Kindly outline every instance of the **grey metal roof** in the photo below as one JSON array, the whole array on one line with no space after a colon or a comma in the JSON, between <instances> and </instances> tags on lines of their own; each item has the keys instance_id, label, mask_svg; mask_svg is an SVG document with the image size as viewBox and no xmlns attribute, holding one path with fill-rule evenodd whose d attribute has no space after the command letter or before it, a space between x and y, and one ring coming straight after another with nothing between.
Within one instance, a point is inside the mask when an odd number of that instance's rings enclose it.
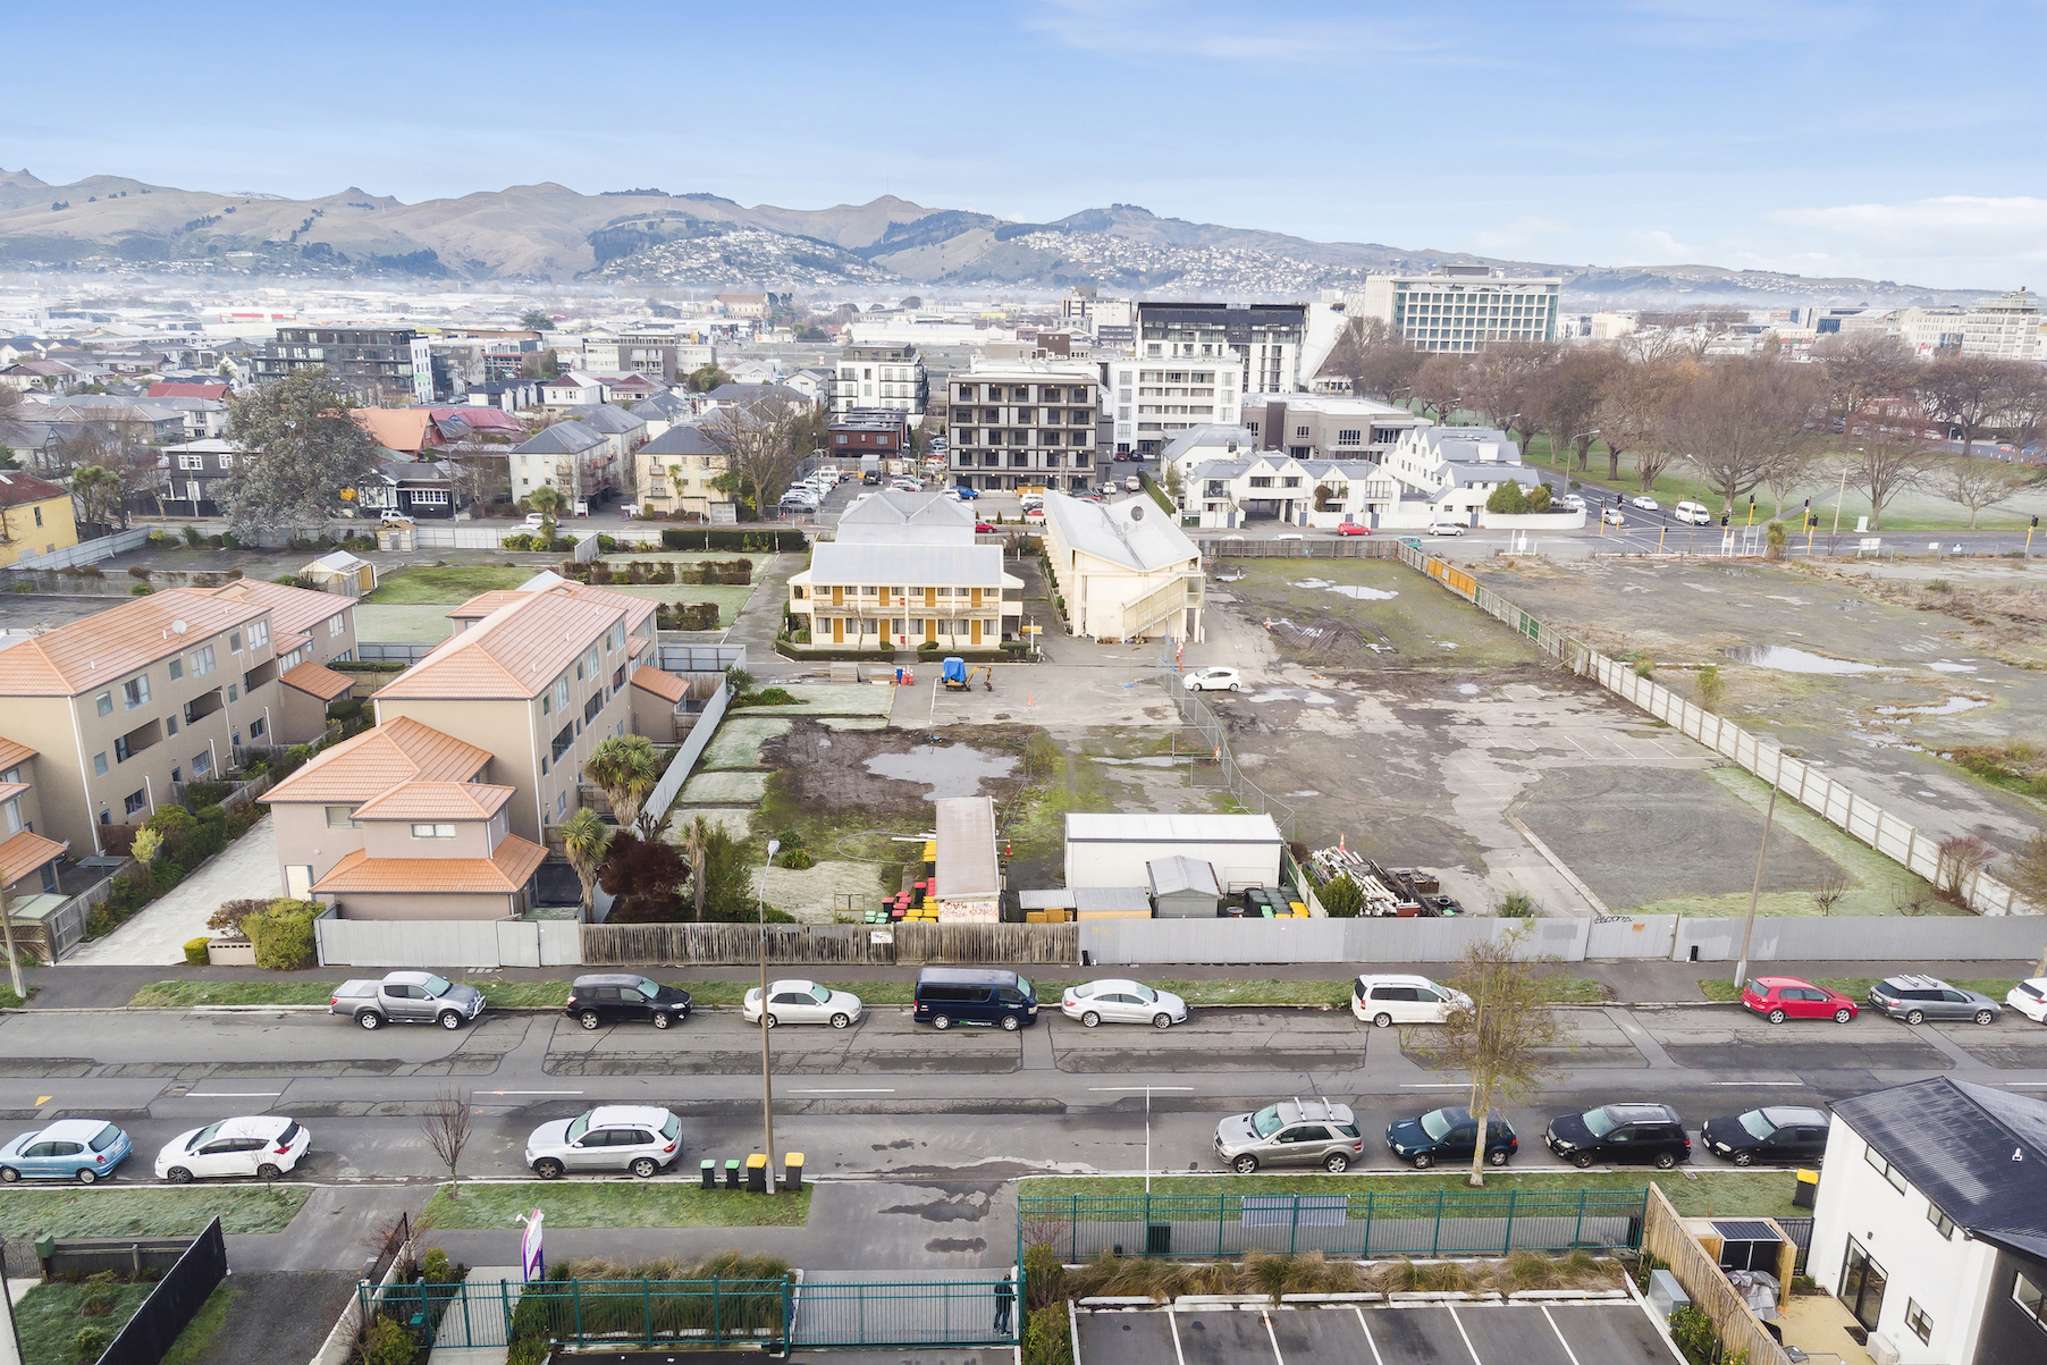
<instances>
[{"instance_id":1,"label":"grey metal roof","mask_svg":"<svg viewBox=\"0 0 2047 1365\"><path fill-rule=\"evenodd\" d=\"M936 859L934 892L940 900L980 899L998 896L1002 887L995 842L995 819L992 799L986 796L941 798L934 801Z\"/></svg>"},{"instance_id":2,"label":"grey metal roof","mask_svg":"<svg viewBox=\"0 0 2047 1365\"><path fill-rule=\"evenodd\" d=\"M575 454L603 442L604 435L583 422L571 419L549 426L514 448L516 453Z\"/></svg>"},{"instance_id":3,"label":"grey metal roof","mask_svg":"<svg viewBox=\"0 0 2047 1365\"><path fill-rule=\"evenodd\" d=\"M1495 462L1446 461L1437 467L1445 482L1445 486L1478 483L1514 482L1533 487L1541 481L1535 470L1521 465Z\"/></svg>"},{"instance_id":4,"label":"grey metal roof","mask_svg":"<svg viewBox=\"0 0 2047 1365\"><path fill-rule=\"evenodd\" d=\"M1834 1112L1949 1218L1979 1238L2032 1257L2047 1257L2047 1102L1941 1076L1888 1088L1835 1103Z\"/></svg>"},{"instance_id":5,"label":"grey metal roof","mask_svg":"<svg viewBox=\"0 0 2047 1365\"><path fill-rule=\"evenodd\" d=\"M1190 892L1219 896L1223 894L1213 864L1206 860L1180 855L1148 861L1147 868L1152 894L1157 895Z\"/></svg>"},{"instance_id":6,"label":"grey metal roof","mask_svg":"<svg viewBox=\"0 0 2047 1365\"><path fill-rule=\"evenodd\" d=\"M1052 491L1045 498L1045 514L1066 547L1143 572L1198 558L1198 549L1149 496L1139 495L1108 504L1086 502Z\"/></svg>"},{"instance_id":7,"label":"grey metal roof","mask_svg":"<svg viewBox=\"0 0 2047 1365\"><path fill-rule=\"evenodd\" d=\"M1480 446L1493 445L1501 447L1500 455L1492 462L1519 463L1521 458L1519 447L1508 433L1496 428L1472 426L1414 428L1417 438L1426 444L1440 458L1455 462L1482 462Z\"/></svg>"},{"instance_id":8,"label":"grey metal roof","mask_svg":"<svg viewBox=\"0 0 2047 1365\"><path fill-rule=\"evenodd\" d=\"M977 518L962 502L947 497L942 493L907 493L886 491L865 494L853 502L839 518L839 525L905 526L910 525L927 525L972 527Z\"/></svg>"},{"instance_id":9,"label":"grey metal roof","mask_svg":"<svg viewBox=\"0 0 2047 1365\"><path fill-rule=\"evenodd\" d=\"M721 453L719 447L702 427L693 423L685 422L676 424L641 448L641 453L649 455L705 455Z\"/></svg>"},{"instance_id":10,"label":"grey metal roof","mask_svg":"<svg viewBox=\"0 0 2047 1365\"><path fill-rule=\"evenodd\" d=\"M1168 464L1192 449L1212 445L1227 447L1233 441L1246 450L1256 450L1257 438L1247 427L1225 424L1202 424L1190 427L1176 434L1166 442L1161 451L1161 458Z\"/></svg>"},{"instance_id":11,"label":"grey metal roof","mask_svg":"<svg viewBox=\"0 0 2047 1365\"><path fill-rule=\"evenodd\" d=\"M1142 886L1125 887L1085 887L1072 889L1073 907L1077 913L1129 911L1142 909L1149 914L1151 905L1148 889Z\"/></svg>"},{"instance_id":12,"label":"grey metal roof","mask_svg":"<svg viewBox=\"0 0 2047 1365\"><path fill-rule=\"evenodd\" d=\"M692 409L687 399L671 391L661 391L633 405L628 409L633 415L652 420L678 420L689 415Z\"/></svg>"},{"instance_id":13,"label":"grey metal roof","mask_svg":"<svg viewBox=\"0 0 2047 1365\"><path fill-rule=\"evenodd\" d=\"M1001 545L941 545L831 541L814 545L809 575L812 586L827 584L921 587L1001 587L1005 580Z\"/></svg>"},{"instance_id":14,"label":"grey metal roof","mask_svg":"<svg viewBox=\"0 0 2047 1365\"><path fill-rule=\"evenodd\" d=\"M640 430L646 425L645 419L637 417L616 406L605 404L579 405L570 409L574 415L572 419L581 422L595 430L609 434L621 434Z\"/></svg>"}]
</instances>

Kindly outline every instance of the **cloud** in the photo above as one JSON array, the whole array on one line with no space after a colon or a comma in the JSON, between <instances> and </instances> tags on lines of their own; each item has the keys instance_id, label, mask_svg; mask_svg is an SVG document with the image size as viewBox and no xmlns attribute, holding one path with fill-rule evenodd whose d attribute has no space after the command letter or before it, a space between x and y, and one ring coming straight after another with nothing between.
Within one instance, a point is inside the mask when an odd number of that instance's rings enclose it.
<instances>
[{"instance_id":1,"label":"cloud","mask_svg":"<svg viewBox=\"0 0 2047 1365\"><path fill-rule=\"evenodd\" d=\"M1029 26L1074 49L1116 55L1216 61L1247 61L1283 66L1355 65L1361 53L1444 64L1475 65L1479 60L1439 26L1425 27L1409 20L1360 18L1297 19L1263 13L1247 14L1232 6L1203 7L1171 0L1046 0L1040 12L1027 21Z\"/></svg>"},{"instance_id":2,"label":"cloud","mask_svg":"<svg viewBox=\"0 0 2047 1365\"><path fill-rule=\"evenodd\" d=\"M1948 195L1896 202L1869 202L1778 210L1768 215L1771 221L1800 232L1799 250L1841 259L1898 279L1910 272L1982 287L2003 287L2026 282L2027 272L2047 264L2047 197Z\"/></svg>"},{"instance_id":3,"label":"cloud","mask_svg":"<svg viewBox=\"0 0 2047 1365\"><path fill-rule=\"evenodd\" d=\"M1660 227L1639 230L1629 235L1624 242L1625 248L1632 256L1651 263L1662 264L1688 263L1693 257L1693 250L1669 230Z\"/></svg>"}]
</instances>

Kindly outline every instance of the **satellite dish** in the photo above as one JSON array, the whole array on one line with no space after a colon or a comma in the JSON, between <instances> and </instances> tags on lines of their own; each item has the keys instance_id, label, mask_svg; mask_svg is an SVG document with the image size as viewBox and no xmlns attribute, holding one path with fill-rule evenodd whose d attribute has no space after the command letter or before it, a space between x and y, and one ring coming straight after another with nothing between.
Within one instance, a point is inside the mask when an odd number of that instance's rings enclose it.
<instances>
[{"instance_id":1,"label":"satellite dish","mask_svg":"<svg viewBox=\"0 0 2047 1365\"><path fill-rule=\"evenodd\" d=\"M182 618L177 618L171 624L171 629L173 633L180 635L187 633L189 629L188 623Z\"/></svg>"}]
</instances>

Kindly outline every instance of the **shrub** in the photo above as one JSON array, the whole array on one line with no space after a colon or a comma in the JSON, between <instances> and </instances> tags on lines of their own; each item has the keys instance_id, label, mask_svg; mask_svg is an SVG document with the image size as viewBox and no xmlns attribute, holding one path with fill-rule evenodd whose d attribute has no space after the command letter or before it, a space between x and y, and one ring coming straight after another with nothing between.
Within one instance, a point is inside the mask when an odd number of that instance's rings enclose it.
<instances>
[{"instance_id":1,"label":"shrub","mask_svg":"<svg viewBox=\"0 0 2047 1365\"><path fill-rule=\"evenodd\" d=\"M420 1260L419 1267L420 1278L427 1283L438 1285L453 1283L457 1277L456 1267L445 1250L439 1247L429 1248Z\"/></svg>"},{"instance_id":2,"label":"shrub","mask_svg":"<svg viewBox=\"0 0 2047 1365\"><path fill-rule=\"evenodd\" d=\"M784 848L776 857L774 861L776 866L794 870L806 870L815 866L816 859L806 850L799 848Z\"/></svg>"},{"instance_id":3,"label":"shrub","mask_svg":"<svg viewBox=\"0 0 2047 1365\"><path fill-rule=\"evenodd\" d=\"M1511 481L1500 484L1491 491L1486 502L1486 511L1509 515L1524 513L1527 509L1527 499L1520 485Z\"/></svg>"},{"instance_id":4,"label":"shrub","mask_svg":"<svg viewBox=\"0 0 2047 1365\"><path fill-rule=\"evenodd\" d=\"M1021 1349L1024 1365L1073 1365L1068 1305L1063 1301L1030 1311L1025 1327Z\"/></svg>"},{"instance_id":5,"label":"shrub","mask_svg":"<svg viewBox=\"0 0 2047 1365\"><path fill-rule=\"evenodd\" d=\"M937 655L943 648L935 641L928 640L917 644L916 651L920 656L929 657Z\"/></svg>"},{"instance_id":6,"label":"shrub","mask_svg":"<svg viewBox=\"0 0 2047 1365\"><path fill-rule=\"evenodd\" d=\"M137 583L131 589L131 596L139 597L153 594L154 589L148 583Z\"/></svg>"},{"instance_id":7,"label":"shrub","mask_svg":"<svg viewBox=\"0 0 2047 1365\"><path fill-rule=\"evenodd\" d=\"M1502 901L1498 912L1501 918L1526 919L1534 917L1535 908L1531 898L1527 893L1519 891L1508 892Z\"/></svg>"},{"instance_id":8,"label":"shrub","mask_svg":"<svg viewBox=\"0 0 2047 1365\"><path fill-rule=\"evenodd\" d=\"M358 1349L361 1365L414 1365L421 1355L419 1343L399 1322L379 1312L363 1330Z\"/></svg>"},{"instance_id":9,"label":"shrub","mask_svg":"<svg viewBox=\"0 0 2047 1365\"><path fill-rule=\"evenodd\" d=\"M183 528L183 537L187 546L196 548L202 544L203 537L196 527L188 525Z\"/></svg>"},{"instance_id":10,"label":"shrub","mask_svg":"<svg viewBox=\"0 0 2047 1365\"><path fill-rule=\"evenodd\" d=\"M1691 1365L1711 1365L1719 1358L1720 1345L1710 1317L1700 1308L1688 1304L1672 1313L1669 1319L1671 1338Z\"/></svg>"},{"instance_id":11,"label":"shrub","mask_svg":"<svg viewBox=\"0 0 2047 1365\"><path fill-rule=\"evenodd\" d=\"M150 581L152 571L144 565L131 565L126 571L129 576L143 582Z\"/></svg>"},{"instance_id":12,"label":"shrub","mask_svg":"<svg viewBox=\"0 0 2047 1365\"><path fill-rule=\"evenodd\" d=\"M210 939L206 935L186 940L183 946L184 961L189 965L206 965L210 960L208 950Z\"/></svg>"},{"instance_id":13,"label":"shrub","mask_svg":"<svg viewBox=\"0 0 2047 1365\"><path fill-rule=\"evenodd\" d=\"M158 831L146 827L138 833L131 846L131 855L140 863L147 867L152 866L163 847L163 837Z\"/></svg>"},{"instance_id":14,"label":"shrub","mask_svg":"<svg viewBox=\"0 0 2047 1365\"><path fill-rule=\"evenodd\" d=\"M246 916L242 926L253 946L256 965L267 969L284 971L301 970L316 965L314 920L324 907L309 902L280 899L265 910Z\"/></svg>"},{"instance_id":15,"label":"shrub","mask_svg":"<svg viewBox=\"0 0 2047 1365\"><path fill-rule=\"evenodd\" d=\"M1364 901L1363 889L1349 875L1338 875L1323 884L1318 893L1318 898L1329 916L1339 918L1352 918L1360 914Z\"/></svg>"},{"instance_id":16,"label":"shrub","mask_svg":"<svg viewBox=\"0 0 2047 1365\"><path fill-rule=\"evenodd\" d=\"M92 1365L104 1355L112 1339L108 1329L97 1326L87 1326L78 1329L73 1339L73 1356L80 1365Z\"/></svg>"},{"instance_id":17,"label":"shrub","mask_svg":"<svg viewBox=\"0 0 2047 1365\"><path fill-rule=\"evenodd\" d=\"M1064 1268L1055 1249L1048 1242L1034 1242L1025 1250L1022 1264L1028 1307L1033 1311L1063 1298Z\"/></svg>"},{"instance_id":18,"label":"shrub","mask_svg":"<svg viewBox=\"0 0 2047 1365\"><path fill-rule=\"evenodd\" d=\"M209 929L227 931L244 937L243 921L250 915L267 909L271 903L268 899L238 899L223 903L208 920Z\"/></svg>"},{"instance_id":19,"label":"shrub","mask_svg":"<svg viewBox=\"0 0 2047 1365\"><path fill-rule=\"evenodd\" d=\"M1706 710L1718 713L1725 696L1725 681L1717 663L1701 667L1696 676L1700 704Z\"/></svg>"}]
</instances>

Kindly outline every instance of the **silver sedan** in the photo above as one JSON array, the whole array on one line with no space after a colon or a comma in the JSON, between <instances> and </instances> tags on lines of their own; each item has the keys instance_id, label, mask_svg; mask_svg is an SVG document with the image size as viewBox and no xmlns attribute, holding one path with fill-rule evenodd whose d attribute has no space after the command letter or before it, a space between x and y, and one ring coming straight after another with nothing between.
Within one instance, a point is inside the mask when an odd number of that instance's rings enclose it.
<instances>
[{"instance_id":1,"label":"silver sedan","mask_svg":"<svg viewBox=\"0 0 2047 1365\"><path fill-rule=\"evenodd\" d=\"M1148 1023L1161 1030L1185 1022L1189 1016L1188 1006L1182 998L1172 993L1159 991L1138 982L1122 979L1104 979L1069 987L1062 996L1061 1012L1091 1028L1103 1023Z\"/></svg>"},{"instance_id":2,"label":"silver sedan","mask_svg":"<svg viewBox=\"0 0 2047 1365\"><path fill-rule=\"evenodd\" d=\"M860 1020L864 1007L857 996L807 980L791 979L769 982L767 1003L767 1021L769 1028L784 1024L827 1024L834 1029L843 1029ZM749 1024L759 1023L762 1015L761 993L758 987L746 991L742 1006L742 1017Z\"/></svg>"}]
</instances>

